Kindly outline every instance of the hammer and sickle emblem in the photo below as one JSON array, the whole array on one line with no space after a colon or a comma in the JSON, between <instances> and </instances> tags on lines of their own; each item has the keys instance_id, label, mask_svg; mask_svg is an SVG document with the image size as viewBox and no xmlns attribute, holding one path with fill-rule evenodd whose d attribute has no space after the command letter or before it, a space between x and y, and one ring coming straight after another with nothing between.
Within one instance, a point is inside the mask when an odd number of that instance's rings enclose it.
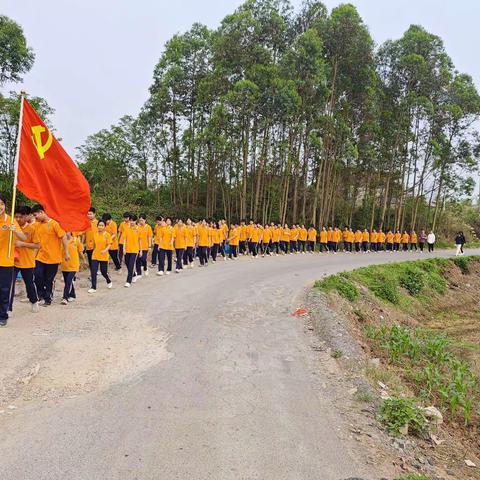
<instances>
[{"instance_id":1,"label":"hammer and sickle emblem","mask_svg":"<svg viewBox=\"0 0 480 480\"><path fill-rule=\"evenodd\" d=\"M45 153L49 150L52 144L52 135L50 131L41 125L31 127L32 133L32 141L41 160L45 157ZM43 145L41 134L47 130L48 136L46 141Z\"/></svg>"}]
</instances>

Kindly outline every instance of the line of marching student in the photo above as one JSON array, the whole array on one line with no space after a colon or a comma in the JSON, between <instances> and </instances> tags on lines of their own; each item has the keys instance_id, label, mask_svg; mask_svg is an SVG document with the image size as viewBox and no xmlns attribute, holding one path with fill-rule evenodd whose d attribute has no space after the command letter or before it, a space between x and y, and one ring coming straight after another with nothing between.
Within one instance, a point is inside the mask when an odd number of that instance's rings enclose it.
<instances>
[{"instance_id":1,"label":"line of marching student","mask_svg":"<svg viewBox=\"0 0 480 480\"><path fill-rule=\"evenodd\" d=\"M98 218L93 207L87 214L91 227L83 232L65 232L54 219L49 218L41 205L16 207L14 221L7 215L5 198L0 194L0 326L5 326L12 312L16 279L20 272L33 313L38 312L40 305L47 306L52 304L56 276L60 268L63 276L64 285L61 303L65 306L76 299L75 280L82 262L88 263L91 283L88 293L94 294L98 287L98 272L102 275L108 288L112 288L113 283L109 271L109 260L113 263L115 270L120 271L126 265L126 289L149 273L149 266L157 268L157 276L168 275L173 271L179 273L185 268L193 268L197 256L200 266L207 266L209 261L216 262L217 258L237 259L239 255L250 255L253 259L267 255L325 252L364 252L422 250L428 245L428 251L434 251L435 234L384 231L323 228L318 232L313 226L278 224L264 225L242 221L228 226L226 220L197 222L177 220L173 225L171 219L158 216L153 230L145 216L125 213L119 226L107 212ZM14 237L14 255L8 256L9 236L11 231ZM151 250L151 262L148 266L148 255Z\"/></svg>"}]
</instances>

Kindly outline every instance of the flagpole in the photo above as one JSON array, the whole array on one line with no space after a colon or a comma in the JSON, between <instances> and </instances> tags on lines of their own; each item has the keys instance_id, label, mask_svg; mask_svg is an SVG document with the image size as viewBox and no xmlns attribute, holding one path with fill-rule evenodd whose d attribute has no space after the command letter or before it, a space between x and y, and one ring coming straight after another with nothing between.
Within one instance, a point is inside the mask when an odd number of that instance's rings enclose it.
<instances>
[{"instance_id":1,"label":"flagpole","mask_svg":"<svg viewBox=\"0 0 480 480\"><path fill-rule=\"evenodd\" d=\"M14 173L13 188L12 197L11 216L11 220L10 225L12 225L14 219L16 198L17 190L18 172L20 149L21 137L21 133L23 121L23 117L24 101L26 95L26 91L21 91L20 94L21 98L19 120L17 139L16 151L14 165ZM12 252L13 232L14 231L10 230L9 238L8 251L8 256L10 259Z\"/></svg>"}]
</instances>

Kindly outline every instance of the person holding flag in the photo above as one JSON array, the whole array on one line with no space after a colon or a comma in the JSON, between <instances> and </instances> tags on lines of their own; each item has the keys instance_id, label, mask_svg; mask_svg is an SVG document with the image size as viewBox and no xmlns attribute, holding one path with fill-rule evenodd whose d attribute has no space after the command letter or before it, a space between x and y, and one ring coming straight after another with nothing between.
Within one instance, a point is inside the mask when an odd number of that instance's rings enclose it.
<instances>
[{"instance_id":1,"label":"person holding flag","mask_svg":"<svg viewBox=\"0 0 480 480\"><path fill-rule=\"evenodd\" d=\"M89 184L75 163L68 155L30 104L22 91L20 98L20 110L16 152L14 166L14 178L12 200L12 214L10 218L5 212L5 201L3 201L3 219L5 223L2 227L3 240L8 237L3 251L6 256L6 260L0 255L0 267L13 267L14 260L13 247L13 234L24 241L26 237L13 219L17 188L27 197L40 203L31 210L39 224L35 226L33 243L40 243L35 268L35 282L39 297L46 306L52 301L54 279L62 258L62 242L64 248L65 260L69 260L68 245L65 231L85 231L91 226L87 218L87 213L91 205ZM5 325L8 315L3 314L0 306L0 318ZM0 304L4 301L0 292ZM9 294L12 279L10 274ZM0 272L0 285L2 278L2 272ZM2 216L0 209L0 221Z\"/></svg>"},{"instance_id":2,"label":"person holding flag","mask_svg":"<svg viewBox=\"0 0 480 480\"><path fill-rule=\"evenodd\" d=\"M8 314L10 303L10 297L12 286L14 280L14 255L11 249L11 243L13 235L18 239L22 241L26 241L26 236L22 231L18 223L6 213L6 197L0 193L0 327L6 326L9 317Z\"/></svg>"}]
</instances>

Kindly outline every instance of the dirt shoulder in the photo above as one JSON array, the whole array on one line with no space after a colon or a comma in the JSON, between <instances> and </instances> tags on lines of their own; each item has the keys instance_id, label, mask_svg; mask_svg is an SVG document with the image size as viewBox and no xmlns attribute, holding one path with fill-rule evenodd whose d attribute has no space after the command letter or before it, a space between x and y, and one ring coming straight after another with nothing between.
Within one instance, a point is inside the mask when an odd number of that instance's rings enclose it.
<instances>
[{"instance_id":1,"label":"dirt shoulder","mask_svg":"<svg viewBox=\"0 0 480 480\"><path fill-rule=\"evenodd\" d=\"M402 309L379 300L365 287L357 285L359 296L352 302L335 291L325 293L314 287L307 293L305 307L308 312L307 323L318 337L322 352L327 352L335 361L343 374L345 394L337 404L348 418L352 429L352 435L375 463L382 466L393 465L398 475L410 473L427 475L431 479L480 479L480 469L466 466L465 460L469 460L480 466L478 455L478 436L470 429L465 429L453 420L441 425L433 439L424 440L411 436L396 438L388 434L378 420L382 396L397 395L409 395L408 386L393 367L372 348L365 336L365 326L374 322L379 325L404 325L414 328L445 330L451 335L464 340L467 330L472 340L460 354L469 358L476 372L478 367L476 341L479 330L475 322L478 315L478 300L475 294L480 286L480 264L474 262L467 276L455 265L448 265L445 271L448 288L442 295L434 295L430 308L421 309L413 302Z\"/></svg>"},{"instance_id":2,"label":"dirt shoulder","mask_svg":"<svg viewBox=\"0 0 480 480\"><path fill-rule=\"evenodd\" d=\"M51 307L42 307L38 314L29 314L29 304L16 301L14 315L7 328L0 330L0 350L2 354L2 367L0 371L0 415L9 415L23 403L71 398L108 388L114 384L122 382L146 370L152 365L169 358L167 347L168 335L153 327L141 309L131 311L122 295L123 290L119 288L111 291L99 290L95 297L83 295L75 302L65 306L55 304ZM126 315L111 314L113 301L117 307L124 305ZM87 274L81 273L77 286L84 286ZM61 289L64 285L57 281L57 289Z\"/></svg>"}]
</instances>

